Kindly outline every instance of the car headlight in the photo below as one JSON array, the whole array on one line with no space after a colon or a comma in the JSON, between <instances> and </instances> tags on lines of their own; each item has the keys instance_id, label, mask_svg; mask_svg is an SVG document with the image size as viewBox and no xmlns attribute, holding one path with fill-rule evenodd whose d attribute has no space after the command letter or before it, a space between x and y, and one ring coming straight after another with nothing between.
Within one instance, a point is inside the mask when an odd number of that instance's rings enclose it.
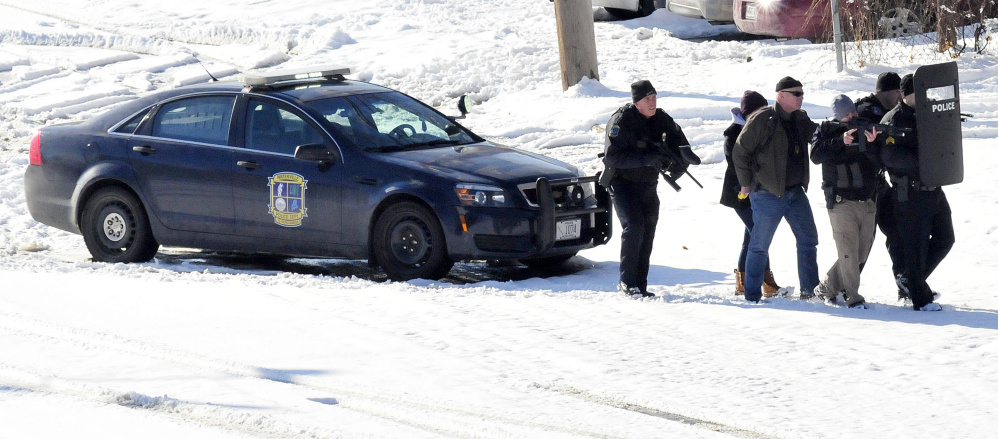
<instances>
[{"instance_id":1,"label":"car headlight","mask_svg":"<svg viewBox=\"0 0 998 439\"><path fill-rule=\"evenodd\" d=\"M485 207L492 207L505 206L506 200L506 195L502 188L493 186L473 184L458 184L455 189L458 197L462 205Z\"/></svg>"}]
</instances>

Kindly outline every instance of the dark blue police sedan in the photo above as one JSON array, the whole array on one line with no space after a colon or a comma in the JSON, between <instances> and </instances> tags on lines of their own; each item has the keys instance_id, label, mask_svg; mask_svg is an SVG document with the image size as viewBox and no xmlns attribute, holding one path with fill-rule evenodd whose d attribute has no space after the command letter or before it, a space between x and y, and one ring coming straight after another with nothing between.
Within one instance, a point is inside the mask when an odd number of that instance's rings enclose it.
<instances>
[{"instance_id":1,"label":"dark blue police sedan","mask_svg":"<svg viewBox=\"0 0 998 439\"><path fill-rule=\"evenodd\" d=\"M561 264L583 249L607 243L611 234L611 209L607 192L575 167L547 157L491 144L436 110L398 91L344 78L350 69L312 69L240 76L240 82L212 83L156 92L82 123L43 127L31 140L29 165L25 175L26 200L31 215L39 222L82 235L95 262L145 262L154 257L160 245L295 256L365 259L381 267L393 280L444 277L457 260L518 260L529 265Z\"/></svg>"}]
</instances>

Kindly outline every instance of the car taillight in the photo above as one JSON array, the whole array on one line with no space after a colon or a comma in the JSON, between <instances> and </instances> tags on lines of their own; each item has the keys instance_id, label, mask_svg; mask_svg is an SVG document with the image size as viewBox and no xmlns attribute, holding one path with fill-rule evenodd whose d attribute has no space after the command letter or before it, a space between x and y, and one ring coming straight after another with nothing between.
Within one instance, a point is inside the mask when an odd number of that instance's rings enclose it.
<instances>
[{"instance_id":1,"label":"car taillight","mask_svg":"<svg viewBox=\"0 0 998 439\"><path fill-rule=\"evenodd\" d=\"M42 165L41 144L41 130L40 128L32 138L30 142L29 159L29 164L38 166Z\"/></svg>"}]
</instances>

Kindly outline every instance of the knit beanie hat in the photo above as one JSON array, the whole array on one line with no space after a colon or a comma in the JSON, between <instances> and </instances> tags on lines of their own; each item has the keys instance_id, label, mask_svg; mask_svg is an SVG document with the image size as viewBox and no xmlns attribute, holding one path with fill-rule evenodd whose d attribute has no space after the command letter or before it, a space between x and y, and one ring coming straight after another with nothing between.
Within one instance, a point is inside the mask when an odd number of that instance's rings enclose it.
<instances>
[{"instance_id":1,"label":"knit beanie hat","mask_svg":"<svg viewBox=\"0 0 998 439\"><path fill-rule=\"evenodd\" d=\"M832 109L835 120L841 121L850 114L857 110L853 101L846 95L841 94L833 98Z\"/></svg>"},{"instance_id":2,"label":"knit beanie hat","mask_svg":"<svg viewBox=\"0 0 998 439\"><path fill-rule=\"evenodd\" d=\"M901 78L900 83L900 88L902 92L902 96L906 96L914 93L914 83L912 74L908 74Z\"/></svg>"},{"instance_id":3,"label":"knit beanie hat","mask_svg":"<svg viewBox=\"0 0 998 439\"><path fill-rule=\"evenodd\" d=\"M799 81L789 76L786 76L779 81L776 86L776 90L775 91L779 92L779 91L797 87L802 87L802 83Z\"/></svg>"},{"instance_id":4,"label":"knit beanie hat","mask_svg":"<svg viewBox=\"0 0 998 439\"><path fill-rule=\"evenodd\" d=\"M648 80L640 80L631 84L632 102L637 102L646 97L653 94L657 94L656 90Z\"/></svg>"},{"instance_id":5,"label":"knit beanie hat","mask_svg":"<svg viewBox=\"0 0 998 439\"><path fill-rule=\"evenodd\" d=\"M896 72L884 72L878 76L876 84L876 92L878 93L887 91L898 90L900 87L901 78Z\"/></svg>"},{"instance_id":6,"label":"knit beanie hat","mask_svg":"<svg viewBox=\"0 0 998 439\"><path fill-rule=\"evenodd\" d=\"M761 108L768 105L768 101L759 93L755 91L748 90L745 91L741 100L739 109L743 117L748 118L752 113Z\"/></svg>"}]
</instances>

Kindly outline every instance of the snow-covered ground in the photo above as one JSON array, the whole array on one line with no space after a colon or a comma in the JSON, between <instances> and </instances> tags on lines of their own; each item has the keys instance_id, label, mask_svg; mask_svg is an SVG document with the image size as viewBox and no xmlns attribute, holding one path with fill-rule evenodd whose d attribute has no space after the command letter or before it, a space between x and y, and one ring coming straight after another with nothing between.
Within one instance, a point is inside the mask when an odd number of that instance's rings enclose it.
<instances>
[{"instance_id":1,"label":"snow-covered ground","mask_svg":"<svg viewBox=\"0 0 998 439\"><path fill-rule=\"evenodd\" d=\"M991 436L998 425L998 293L995 287L998 270L998 176L998 57L966 54L960 58L962 110L976 116L964 125L966 182L947 187L958 242L929 282L942 294L943 313L917 313L898 302L880 236L861 286L871 308L860 310L786 299L750 306L731 294L742 225L732 211L717 204L724 167L721 135L743 91L752 88L772 100L777 79L790 74L805 83L805 108L815 120L827 117L835 94L866 95L881 71L911 72L927 59L848 68L837 74L832 48L800 41L690 42L690 38L733 33L733 28L684 19L661 10L642 20L595 23L601 78L561 91L553 4L543 0L297 0L136 2L121 0L0 1L0 438L512 438L867 438L974 438ZM560 158L594 174L609 114L628 101L631 81L649 78L659 91L659 104L678 120L705 164L691 169L706 189L681 178L682 193L660 184L663 205L650 279L654 300L632 301L615 293L619 241L580 254L567 269L537 277L530 269L461 262L444 281L388 282L360 261L294 260L278 264L165 247L152 263L127 265L91 263L81 237L36 223L26 211L22 183L29 137L39 126L88 117L151 90L181 86L249 69L324 64L351 64L356 78L396 88L454 114L456 97L467 93L480 103L463 123L496 142ZM793 238L784 226L771 248L776 279L785 285L797 285ZM835 252L814 166L810 195L820 234L819 265L823 273L835 259Z\"/></svg>"}]
</instances>

